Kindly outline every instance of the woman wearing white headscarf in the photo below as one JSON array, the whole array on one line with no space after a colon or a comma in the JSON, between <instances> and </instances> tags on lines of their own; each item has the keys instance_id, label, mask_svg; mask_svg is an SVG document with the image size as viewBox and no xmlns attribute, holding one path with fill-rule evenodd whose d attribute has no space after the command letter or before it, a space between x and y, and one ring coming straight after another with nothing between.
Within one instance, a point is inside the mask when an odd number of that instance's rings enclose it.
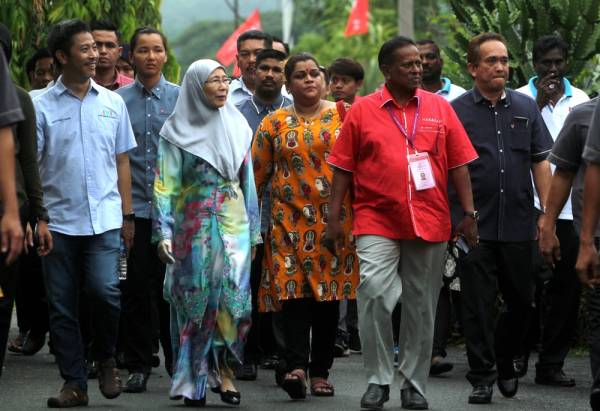
<instances>
[{"instance_id":1,"label":"woman wearing white headscarf","mask_svg":"<svg viewBox=\"0 0 600 411\"><path fill-rule=\"evenodd\" d=\"M185 75L175 109L161 130L154 193L154 240L159 241L158 253L167 266L163 295L171 305L171 333L173 337L174 371L170 396L175 399L183 397L186 405L204 406L207 383L227 404L240 404L240 395L232 384L232 367L241 362L244 341L250 326L251 300L249 281L252 247L260 241L259 214L250 154L251 131L245 119L227 99L229 80L222 66L211 60L198 60L191 65Z\"/></svg>"}]
</instances>

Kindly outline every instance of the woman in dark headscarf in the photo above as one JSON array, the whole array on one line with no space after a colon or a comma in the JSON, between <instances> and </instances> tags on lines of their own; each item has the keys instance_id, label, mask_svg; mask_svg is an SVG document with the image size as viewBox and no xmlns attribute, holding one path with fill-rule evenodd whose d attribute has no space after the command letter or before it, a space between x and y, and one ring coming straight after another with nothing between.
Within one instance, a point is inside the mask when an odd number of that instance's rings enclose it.
<instances>
[{"instance_id":1,"label":"woman in dark headscarf","mask_svg":"<svg viewBox=\"0 0 600 411\"><path fill-rule=\"evenodd\" d=\"M222 66L211 60L198 60L190 66L184 78L181 91L173 113L161 130L154 194L155 240L159 241L159 257L168 264L163 295L172 305L171 323L175 364L171 392L171 398L184 397L186 405L204 406L207 383L227 404L240 404L240 395L232 383L232 368L241 361L244 341L250 326L251 298L249 283L251 248L260 241L259 213L250 156L251 132L244 118L227 99L229 80Z\"/></svg>"}]
</instances>

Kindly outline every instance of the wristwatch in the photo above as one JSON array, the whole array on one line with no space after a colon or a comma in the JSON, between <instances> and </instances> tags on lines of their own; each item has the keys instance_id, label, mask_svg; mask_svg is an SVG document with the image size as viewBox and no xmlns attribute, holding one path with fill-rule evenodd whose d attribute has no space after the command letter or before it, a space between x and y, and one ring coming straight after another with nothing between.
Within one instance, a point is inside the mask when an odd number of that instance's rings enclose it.
<instances>
[{"instance_id":1,"label":"wristwatch","mask_svg":"<svg viewBox=\"0 0 600 411\"><path fill-rule=\"evenodd\" d=\"M135 215L132 211L132 213L124 214L123 216L123 220L126 221L134 221L135 219Z\"/></svg>"},{"instance_id":2,"label":"wristwatch","mask_svg":"<svg viewBox=\"0 0 600 411\"><path fill-rule=\"evenodd\" d=\"M43 212L37 216L37 220L40 221L45 221L48 225L50 221L50 220L49 216L47 212Z\"/></svg>"},{"instance_id":3,"label":"wristwatch","mask_svg":"<svg viewBox=\"0 0 600 411\"><path fill-rule=\"evenodd\" d=\"M476 220L478 220L479 216L479 212L476 210L472 210L474 211L466 211L464 212L464 216L467 216L472 218Z\"/></svg>"}]
</instances>

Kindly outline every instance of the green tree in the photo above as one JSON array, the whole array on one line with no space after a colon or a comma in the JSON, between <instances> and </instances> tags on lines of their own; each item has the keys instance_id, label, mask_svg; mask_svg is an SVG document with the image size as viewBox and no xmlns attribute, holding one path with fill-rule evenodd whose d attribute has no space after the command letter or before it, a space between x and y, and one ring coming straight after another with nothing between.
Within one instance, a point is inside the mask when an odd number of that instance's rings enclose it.
<instances>
[{"instance_id":1,"label":"green tree","mask_svg":"<svg viewBox=\"0 0 600 411\"><path fill-rule=\"evenodd\" d=\"M590 61L600 50L600 32L596 27L600 10L600 0L450 0L450 4L460 25L454 32L457 47L446 50L454 61L464 66L466 62L466 51L469 39L474 35L489 31L498 32L506 38L511 60L512 75L509 84L512 88L523 84L535 73L530 59L533 42L542 35L558 34L569 43L571 48L569 76L577 81L580 75L590 74L586 67Z\"/></svg>"},{"instance_id":2,"label":"green tree","mask_svg":"<svg viewBox=\"0 0 600 411\"><path fill-rule=\"evenodd\" d=\"M86 21L97 19L104 19L112 22L120 28L124 41L128 41L136 28L140 26L149 26L160 28L160 0L132 0L126 1L92 0L0 0L0 21L6 25L12 34L13 46L13 58L11 62L11 68L15 81L24 86L29 83L25 71L25 62L36 50L45 46L45 39L52 25L64 19L77 18ZM170 53L168 62L164 71L167 78L172 81L178 81L179 75L179 67L174 56Z\"/></svg>"}]
</instances>

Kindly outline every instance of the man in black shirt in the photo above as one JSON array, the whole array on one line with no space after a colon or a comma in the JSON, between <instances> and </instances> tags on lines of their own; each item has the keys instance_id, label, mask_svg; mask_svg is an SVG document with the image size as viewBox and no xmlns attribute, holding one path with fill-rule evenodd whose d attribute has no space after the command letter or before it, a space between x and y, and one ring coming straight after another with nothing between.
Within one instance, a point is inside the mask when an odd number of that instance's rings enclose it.
<instances>
[{"instance_id":1,"label":"man in black shirt","mask_svg":"<svg viewBox=\"0 0 600 411\"><path fill-rule=\"evenodd\" d=\"M474 387L469 403L491 403L493 381L497 378L500 391L506 397L513 397L519 388L513 365L513 359L518 350L528 324L527 319L533 292L531 269L532 241L535 237L535 217L531 173L543 208L551 175L549 163L545 159L552 146L552 140L534 101L530 98L504 87L508 76L508 53L503 37L494 33L485 33L472 38L468 50L468 69L474 80L474 87L451 103L479 155L477 160L469 164L475 205L479 213L479 226L480 243L468 253L460 263L460 275L463 298L463 323L470 369L466 377ZM505 304L505 310L494 331L494 311L498 289L502 294Z\"/></svg>"}]
</instances>

